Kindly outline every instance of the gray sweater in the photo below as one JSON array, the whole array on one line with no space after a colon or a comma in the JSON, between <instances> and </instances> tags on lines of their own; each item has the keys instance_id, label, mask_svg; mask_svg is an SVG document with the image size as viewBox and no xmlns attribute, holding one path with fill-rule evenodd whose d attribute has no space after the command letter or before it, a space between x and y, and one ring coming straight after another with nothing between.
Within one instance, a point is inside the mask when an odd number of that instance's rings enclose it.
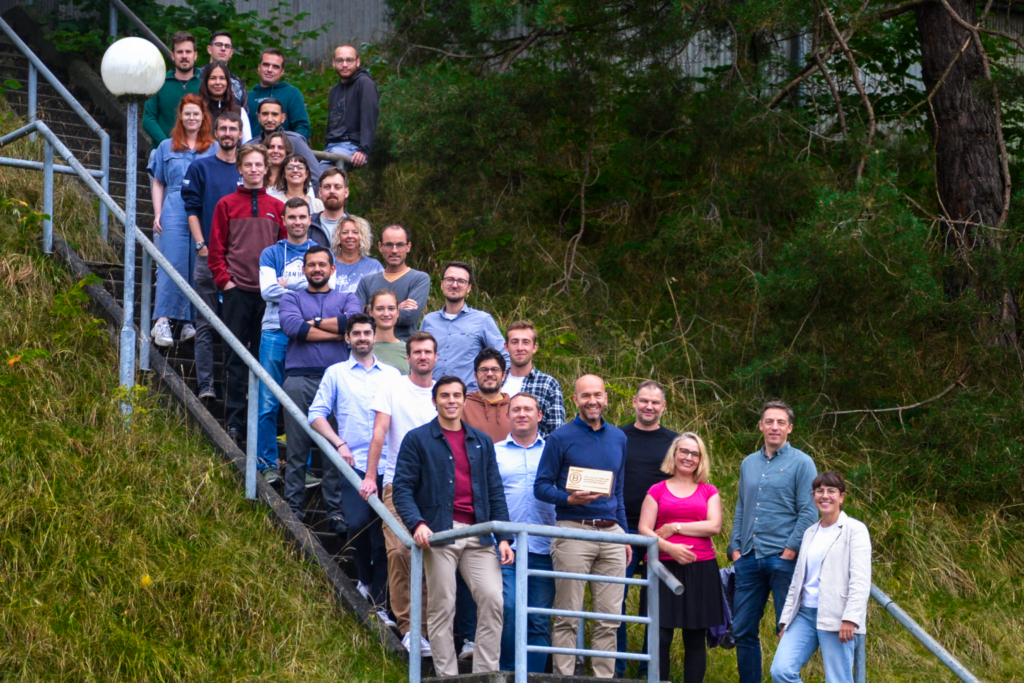
<instances>
[{"instance_id":1,"label":"gray sweater","mask_svg":"<svg viewBox=\"0 0 1024 683\"><path fill-rule=\"evenodd\" d=\"M366 306L374 292L384 288L393 290L397 296L399 305L403 300L414 299L418 304L417 309L411 311L401 310L399 321L395 326L394 331L397 338L404 341L418 328L420 320L424 312L430 289L430 276L424 272L410 269L407 273L394 282L387 282L383 272L361 278L356 292L356 296L361 306Z\"/></svg>"}]
</instances>

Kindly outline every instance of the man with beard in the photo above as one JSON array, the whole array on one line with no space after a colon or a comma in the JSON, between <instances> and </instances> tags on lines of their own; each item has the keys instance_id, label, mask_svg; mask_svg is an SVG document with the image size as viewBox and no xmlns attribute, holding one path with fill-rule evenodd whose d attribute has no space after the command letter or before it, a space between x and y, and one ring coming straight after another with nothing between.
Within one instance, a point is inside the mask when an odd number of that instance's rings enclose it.
<instances>
[{"instance_id":1,"label":"man with beard","mask_svg":"<svg viewBox=\"0 0 1024 683\"><path fill-rule=\"evenodd\" d=\"M472 289L473 277L471 265L461 262L450 262L443 269L442 289L445 299L445 307L425 315L420 330L431 333L438 342L438 360L434 370L435 379L447 375L459 377L466 385L468 391L473 392L479 388L474 373L474 360L482 349L490 347L500 352L507 361L507 354L504 350L504 338L491 315L485 312L473 309L466 304L466 298Z\"/></svg>"},{"instance_id":2,"label":"man with beard","mask_svg":"<svg viewBox=\"0 0 1024 683\"><path fill-rule=\"evenodd\" d=\"M186 94L198 94L201 80L194 68L197 54L195 37L187 32L181 31L174 34L171 38L174 69L168 72L163 85L156 95L147 100L144 106L142 122L144 131L151 140L151 152L157 148L162 141L170 137L170 133L176 121L177 109L180 100Z\"/></svg>"},{"instance_id":3,"label":"man with beard","mask_svg":"<svg viewBox=\"0 0 1024 683\"><path fill-rule=\"evenodd\" d=\"M305 251L303 271L307 284L306 289L286 292L280 300L279 315L281 329L289 338L285 359L285 375L283 389L305 416L314 399L327 368L348 359L348 347L345 340L345 331L348 317L359 313L359 304L352 294L339 292L330 286L335 271L334 258L329 249L315 244ZM287 469L284 476L284 495L293 512L301 519L304 513L307 461L313 442L306 430L306 425L285 412L285 427L287 446ZM324 495L333 494L336 508L341 508L337 485Z\"/></svg>"},{"instance_id":4,"label":"man with beard","mask_svg":"<svg viewBox=\"0 0 1024 683\"><path fill-rule=\"evenodd\" d=\"M306 138L298 132L287 129L286 124L288 117L282 102L274 97L263 98L257 105L256 117L261 128L253 127L253 135L260 135L259 139L265 146L267 139L271 134L280 130L286 134L294 153L302 156L309 166L312 184L317 188L319 180L316 172L319 167L319 163L309 146ZM261 129L261 134L256 132Z\"/></svg>"},{"instance_id":5,"label":"man with beard","mask_svg":"<svg viewBox=\"0 0 1024 683\"><path fill-rule=\"evenodd\" d=\"M282 108L284 116L282 124L285 130L296 132L308 141L311 132L309 119L302 93L294 86L284 82L285 69L283 52L275 48L265 48L262 52L258 69L258 82L249 93L249 100L258 112L263 101L271 98L276 100ZM253 113L250 108L250 121L254 137L260 135L262 123L259 119L253 121ZM314 163L310 170L317 168Z\"/></svg>"},{"instance_id":6,"label":"man with beard","mask_svg":"<svg viewBox=\"0 0 1024 683\"><path fill-rule=\"evenodd\" d=\"M332 87L329 93L325 148L325 152L350 155L351 161L347 166L358 168L368 163L376 130L379 111L379 95L375 84L366 69L362 67L357 49L350 45L343 45L335 49L333 64L340 80ZM325 161L321 164L324 170L333 166L332 162Z\"/></svg>"},{"instance_id":7,"label":"man with beard","mask_svg":"<svg viewBox=\"0 0 1024 683\"><path fill-rule=\"evenodd\" d=\"M341 168L332 167L323 172L320 177L319 197L324 205L324 210L313 215L310 228L310 239L322 246L331 247L334 233L338 228L341 221L349 215L345 209L349 192L347 175Z\"/></svg>"},{"instance_id":8,"label":"man with beard","mask_svg":"<svg viewBox=\"0 0 1024 683\"><path fill-rule=\"evenodd\" d=\"M187 212L190 230L197 252L193 281L197 293L212 310L218 311L219 293L208 265L208 245L215 206L221 199L233 193L242 182L240 173L236 165L236 155L242 124L240 114L226 111L218 117L214 124L214 133L220 147L215 155L197 160L191 164L182 182L182 196ZM209 400L215 399L213 372L213 326L201 315L197 315L195 345L196 374L200 399Z\"/></svg>"},{"instance_id":9,"label":"man with beard","mask_svg":"<svg viewBox=\"0 0 1024 683\"><path fill-rule=\"evenodd\" d=\"M361 305L366 305L376 290L384 288L394 291L398 298L399 320L394 327L394 334L400 340L405 341L415 331L428 299L430 287L430 277L427 273L413 269L407 265L406 260L412 247L410 230L402 225L393 224L384 228L380 236L379 248L385 263L385 271L361 278L356 293Z\"/></svg>"}]
</instances>

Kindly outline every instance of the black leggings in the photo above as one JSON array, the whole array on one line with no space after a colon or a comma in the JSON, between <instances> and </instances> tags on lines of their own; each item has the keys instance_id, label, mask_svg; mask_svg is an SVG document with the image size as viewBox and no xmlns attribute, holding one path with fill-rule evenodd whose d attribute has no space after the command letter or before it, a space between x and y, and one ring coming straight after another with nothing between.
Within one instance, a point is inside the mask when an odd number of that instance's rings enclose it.
<instances>
[{"instance_id":1,"label":"black leggings","mask_svg":"<svg viewBox=\"0 0 1024 683\"><path fill-rule=\"evenodd\" d=\"M706 670L706 629L681 629L683 634L684 654L684 683L702 683L704 679ZM660 678L665 681L670 680L671 665L670 651L675 629L669 628L660 628L659 654L660 664Z\"/></svg>"}]
</instances>

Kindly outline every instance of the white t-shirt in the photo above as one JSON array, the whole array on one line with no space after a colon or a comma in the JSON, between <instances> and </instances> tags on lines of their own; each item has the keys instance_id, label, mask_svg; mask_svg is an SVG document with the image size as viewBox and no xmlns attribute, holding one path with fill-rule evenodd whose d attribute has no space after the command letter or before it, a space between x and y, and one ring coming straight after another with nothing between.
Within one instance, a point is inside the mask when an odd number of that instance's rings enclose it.
<instances>
[{"instance_id":1,"label":"white t-shirt","mask_svg":"<svg viewBox=\"0 0 1024 683\"><path fill-rule=\"evenodd\" d=\"M390 425L387 437L387 452L384 456L386 460L384 475L384 485L392 483L395 475L395 464L402 441L408 432L433 420L438 415L432 401L432 382L430 387L426 388L415 385L407 375L389 381L382 386L371 404L370 409L390 416Z\"/></svg>"},{"instance_id":2,"label":"white t-shirt","mask_svg":"<svg viewBox=\"0 0 1024 683\"><path fill-rule=\"evenodd\" d=\"M839 525L835 523L828 527L819 527L812 539L809 547L806 552L806 566L803 596L801 601L803 606L810 608L818 608L820 573L824 557L839 533Z\"/></svg>"},{"instance_id":3,"label":"white t-shirt","mask_svg":"<svg viewBox=\"0 0 1024 683\"><path fill-rule=\"evenodd\" d=\"M522 387L524 383L525 377L514 377L510 371L507 375L502 387L501 391L511 397L513 397L517 394L522 391Z\"/></svg>"}]
</instances>

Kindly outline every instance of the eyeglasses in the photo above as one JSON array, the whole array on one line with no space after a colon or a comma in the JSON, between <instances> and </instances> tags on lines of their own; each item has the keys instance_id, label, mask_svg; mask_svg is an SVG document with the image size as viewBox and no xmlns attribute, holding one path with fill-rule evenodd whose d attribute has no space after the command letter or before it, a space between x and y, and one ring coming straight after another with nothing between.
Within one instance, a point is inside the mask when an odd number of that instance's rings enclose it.
<instances>
[{"instance_id":1,"label":"eyeglasses","mask_svg":"<svg viewBox=\"0 0 1024 683\"><path fill-rule=\"evenodd\" d=\"M832 487L824 487L820 488L814 489L814 494L818 496L836 496L840 495L839 489Z\"/></svg>"},{"instance_id":2,"label":"eyeglasses","mask_svg":"<svg viewBox=\"0 0 1024 683\"><path fill-rule=\"evenodd\" d=\"M683 448L677 448L676 453L684 460L688 459L698 461L700 460L700 455L699 451L693 451Z\"/></svg>"},{"instance_id":3,"label":"eyeglasses","mask_svg":"<svg viewBox=\"0 0 1024 683\"><path fill-rule=\"evenodd\" d=\"M447 285L457 285L461 287L469 284L468 279L449 277L445 277L447 278L443 278L442 282Z\"/></svg>"},{"instance_id":4,"label":"eyeglasses","mask_svg":"<svg viewBox=\"0 0 1024 683\"><path fill-rule=\"evenodd\" d=\"M479 367L476 372L482 375L500 375L502 372L499 367Z\"/></svg>"},{"instance_id":5,"label":"eyeglasses","mask_svg":"<svg viewBox=\"0 0 1024 683\"><path fill-rule=\"evenodd\" d=\"M334 61L335 63L348 64L354 64L359 58L335 58Z\"/></svg>"},{"instance_id":6,"label":"eyeglasses","mask_svg":"<svg viewBox=\"0 0 1024 683\"><path fill-rule=\"evenodd\" d=\"M297 171L295 170L303 171L307 171L307 166L303 164L290 164L285 167L285 171Z\"/></svg>"},{"instance_id":7,"label":"eyeglasses","mask_svg":"<svg viewBox=\"0 0 1024 683\"><path fill-rule=\"evenodd\" d=\"M215 43L211 43L212 46L219 49L232 49L233 47L231 43L217 42L213 42Z\"/></svg>"},{"instance_id":8,"label":"eyeglasses","mask_svg":"<svg viewBox=\"0 0 1024 683\"><path fill-rule=\"evenodd\" d=\"M401 242L395 243L391 242L381 243L381 248L384 250L402 249L408 246L409 242Z\"/></svg>"}]
</instances>

